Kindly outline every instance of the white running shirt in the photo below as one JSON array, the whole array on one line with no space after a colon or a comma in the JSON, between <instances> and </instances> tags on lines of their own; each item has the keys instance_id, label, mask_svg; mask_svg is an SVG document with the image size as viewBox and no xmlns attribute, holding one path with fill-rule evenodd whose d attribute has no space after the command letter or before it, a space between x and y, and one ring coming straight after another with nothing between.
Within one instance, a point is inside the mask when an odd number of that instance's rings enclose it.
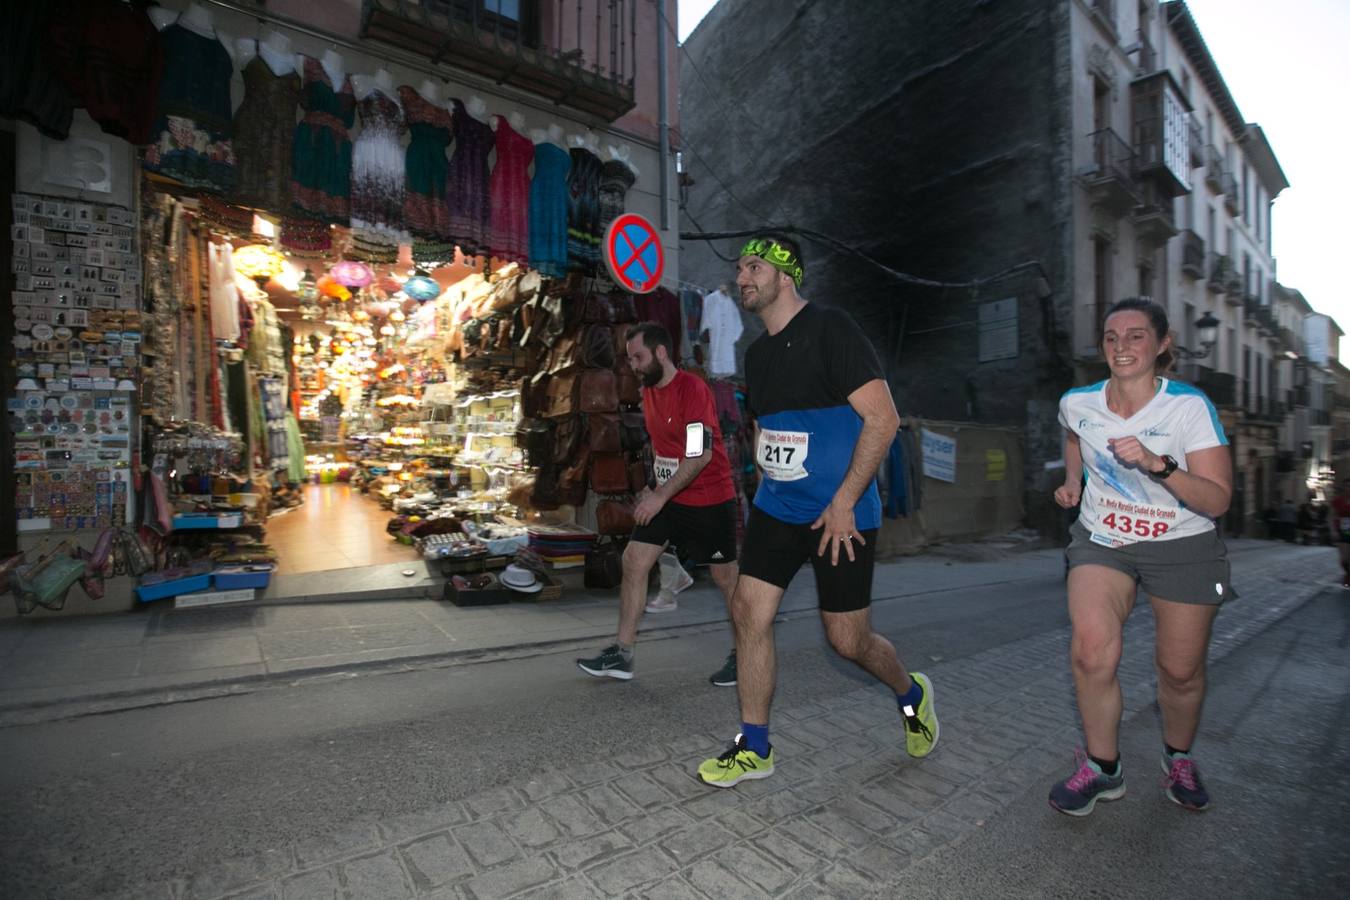
<instances>
[{"instance_id":1,"label":"white running shirt","mask_svg":"<svg viewBox=\"0 0 1350 900\"><path fill-rule=\"evenodd\" d=\"M1180 471L1187 469L1186 453L1228 444L1214 407L1200 389L1163 378L1160 389L1144 408L1126 420L1107 409L1105 381L1067 391L1060 400L1059 424L1079 437L1085 480L1078 520L1092 535L1093 541L1109 548L1146 541L1169 540L1203 533L1214 529L1214 520L1189 509L1163 485L1141 470L1121 463L1111 452L1107 440L1134 436L1156 456L1169 455L1178 461Z\"/></svg>"}]
</instances>

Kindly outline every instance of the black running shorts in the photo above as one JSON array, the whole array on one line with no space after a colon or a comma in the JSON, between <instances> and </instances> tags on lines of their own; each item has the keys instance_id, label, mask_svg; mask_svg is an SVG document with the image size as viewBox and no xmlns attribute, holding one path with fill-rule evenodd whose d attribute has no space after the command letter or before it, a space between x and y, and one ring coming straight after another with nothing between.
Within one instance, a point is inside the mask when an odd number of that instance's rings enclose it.
<instances>
[{"instance_id":1,"label":"black running shorts","mask_svg":"<svg viewBox=\"0 0 1350 900\"><path fill-rule=\"evenodd\" d=\"M660 546L671 544L677 549L681 557L699 564L719 565L736 561L736 501L730 500L723 503L709 506L690 506L668 501L648 524L636 526L631 536L633 541Z\"/></svg>"},{"instance_id":2,"label":"black running shorts","mask_svg":"<svg viewBox=\"0 0 1350 900\"><path fill-rule=\"evenodd\" d=\"M877 529L858 532L867 543L853 542L854 559L850 561L845 550L841 548L837 565L831 565L829 547L823 557L817 554L822 531L812 529L809 524L793 524L781 521L752 505L741 556L740 573L786 589L801 566L809 559L816 577L819 608L825 612L850 612L870 607Z\"/></svg>"}]
</instances>

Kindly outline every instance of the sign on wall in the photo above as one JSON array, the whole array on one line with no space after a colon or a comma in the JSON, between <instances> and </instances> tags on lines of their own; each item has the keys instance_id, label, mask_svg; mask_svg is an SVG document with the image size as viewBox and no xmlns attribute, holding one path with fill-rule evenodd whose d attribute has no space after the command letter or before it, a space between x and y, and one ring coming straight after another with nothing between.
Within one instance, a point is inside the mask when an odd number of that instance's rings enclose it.
<instances>
[{"instance_id":1,"label":"sign on wall","mask_svg":"<svg viewBox=\"0 0 1350 900\"><path fill-rule=\"evenodd\" d=\"M982 304L979 308L979 336L978 361L983 362L1004 359L1016 358L1019 354L1018 343L1018 311L1016 298L1008 298Z\"/></svg>"},{"instance_id":2,"label":"sign on wall","mask_svg":"<svg viewBox=\"0 0 1350 900\"><path fill-rule=\"evenodd\" d=\"M921 450L924 476L951 483L956 481L956 439L936 433L924 428L921 432Z\"/></svg>"}]
</instances>

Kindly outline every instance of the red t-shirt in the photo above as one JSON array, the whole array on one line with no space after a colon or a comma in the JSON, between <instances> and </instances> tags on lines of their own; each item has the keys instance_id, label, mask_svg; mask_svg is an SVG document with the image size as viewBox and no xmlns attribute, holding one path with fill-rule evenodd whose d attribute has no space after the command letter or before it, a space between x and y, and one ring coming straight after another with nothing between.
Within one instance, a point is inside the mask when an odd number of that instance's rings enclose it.
<instances>
[{"instance_id":1,"label":"red t-shirt","mask_svg":"<svg viewBox=\"0 0 1350 900\"><path fill-rule=\"evenodd\" d=\"M701 379L685 371L678 371L674 379L664 388L642 388L642 399L645 422L651 440L657 481L663 483L671 478L678 467L685 462L686 424L700 422L712 437L712 458L695 479L671 500L686 506L708 506L730 501L735 497L728 459L719 427L712 390Z\"/></svg>"}]
</instances>

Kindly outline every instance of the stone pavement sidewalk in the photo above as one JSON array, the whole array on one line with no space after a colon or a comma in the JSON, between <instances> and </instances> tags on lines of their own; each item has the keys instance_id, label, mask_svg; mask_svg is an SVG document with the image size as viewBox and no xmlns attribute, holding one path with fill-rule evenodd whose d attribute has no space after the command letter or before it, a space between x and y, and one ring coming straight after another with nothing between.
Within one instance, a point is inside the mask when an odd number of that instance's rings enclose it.
<instances>
[{"instance_id":1,"label":"stone pavement sidewalk","mask_svg":"<svg viewBox=\"0 0 1350 900\"><path fill-rule=\"evenodd\" d=\"M440 600L414 599L299 603L179 610L156 608L76 619L14 620L0 624L0 724L41 720L61 713L59 707L77 702L84 713L252 690L305 677L362 666L392 667L452 663L533 652L542 646L612 641L617 624L617 591L579 591L552 602L516 602L501 606L461 608ZM958 562L938 557L915 557L878 563L873 593L877 601L1054 576L1061 550L1040 550L985 562ZM680 594L678 611L645 616L642 633L649 635L676 628L726 628L725 605L719 592L706 582ZM782 606L785 615L815 615L815 585L808 568L795 580Z\"/></svg>"},{"instance_id":2,"label":"stone pavement sidewalk","mask_svg":"<svg viewBox=\"0 0 1350 900\"><path fill-rule=\"evenodd\" d=\"M994 648L962 661L929 666L942 723L942 743L932 758L918 762L904 758L893 699L870 686L832 701L775 709L773 740L781 761L774 777L718 791L697 783L692 773L698 761L721 748L729 734L700 734L661 746L648 746L564 770L522 776L518 783L386 821L355 821L328 835L227 860L211 871L126 894L140 898L264 900L329 897L428 898L467 900L620 896L659 898L902 896L908 867L971 836L1028 790L1048 784L1068 768L1067 750L1078 742L1072 684L1067 664L1068 628L1061 628ZM1265 553L1247 565L1234 560L1245 600L1229 604L1216 622L1210 660L1222 659L1335 582L1336 561L1324 548L1290 548L1274 565ZM1149 709L1154 699L1151 613L1143 603L1126 627L1125 655L1120 670L1127 722ZM1042 809L1045 820L1063 821Z\"/></svg>"}]
</instances>

